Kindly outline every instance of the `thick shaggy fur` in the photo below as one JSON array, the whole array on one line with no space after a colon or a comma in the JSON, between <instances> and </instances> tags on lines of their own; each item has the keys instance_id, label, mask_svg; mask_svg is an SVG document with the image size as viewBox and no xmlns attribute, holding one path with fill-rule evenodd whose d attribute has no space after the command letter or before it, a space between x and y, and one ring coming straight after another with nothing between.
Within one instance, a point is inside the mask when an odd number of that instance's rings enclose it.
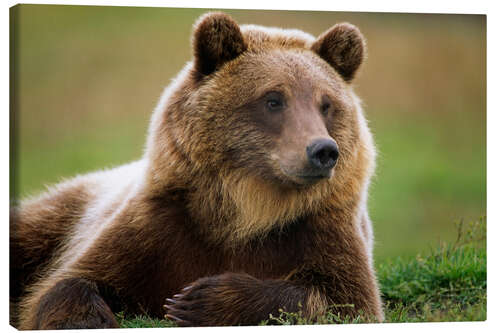
<instances>
[{"instance_id":1,"label":"thick shaggy fur","mask_svg":"<svg viewBox=\"0 0 500 333\"><path fill-rule=\"evenodd\" d=\"M29 200L12 209L10 238L12 323L21 329L45 329L117 326L112 312L122 310L172 318L184 326L255 324L282 309L302 312L313 319L333 304L354 304L337 310L351 316L361 310L364 315L379 321L384 317L371 259L372 233L366 205L368 186L374 168L375 150L359 101L349 85L363 60L364 40L358 29L348 24L337 24L317 39L301 31L238 25L225 14L211 13L201 17L195 26L193 37L194 58L166 90L152 117L145 153L141 160L115 169L80 176L55 187L40 197ZM331 176L313 183L303 183L298 174L303 170L306 144L316 137L330 137L338 144L340 156ZM278 89L286 98L286 111L273 113L264 110L266 93Z\"/></svg>"}]
</instances>

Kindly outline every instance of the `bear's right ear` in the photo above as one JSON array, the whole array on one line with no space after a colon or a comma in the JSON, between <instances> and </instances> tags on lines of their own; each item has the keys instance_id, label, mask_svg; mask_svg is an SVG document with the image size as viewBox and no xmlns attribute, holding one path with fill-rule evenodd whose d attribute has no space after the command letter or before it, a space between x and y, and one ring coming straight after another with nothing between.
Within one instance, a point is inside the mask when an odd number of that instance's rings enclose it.
<instances>
[{"instance_id":1,"label":"bear's right ear","mask_svg":"<svg viewBox=\"0 0 500 333\"><path fill-rule=\"evenodd\" d=\"M194 28L193 39L194 67L197 72L203 75L208 75L220 68L224 63L233 59L245 51L247 47L242 34L238 25L229 15L222 13L207 13L199 18Z\"/></svg>"}]
</instances>

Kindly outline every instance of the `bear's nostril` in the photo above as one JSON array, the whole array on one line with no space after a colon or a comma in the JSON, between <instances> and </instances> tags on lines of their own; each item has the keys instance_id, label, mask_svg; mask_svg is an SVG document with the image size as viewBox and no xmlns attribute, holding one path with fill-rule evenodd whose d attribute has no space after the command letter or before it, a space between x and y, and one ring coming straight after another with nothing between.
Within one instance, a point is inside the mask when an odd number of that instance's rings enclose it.
<instances>
[{"instance_id":1,"label":"bear's nostril","mask_svg":"<svg viewBox=\"0 0 500 333\"><path fill-rule=\"evenodd\" d=\"M337 159L337 155L335 150L323 149L322 149L317 153L317 157L319 160L321 165L327 165L333 161Z\"/></svg>"},{"instance_id":2,"label":"bear's nostril","mask_svg":"<svg viewBox=\"0 0 500 333\"><path fill-rule=\"evenodd\" d=\"M307 154L310 164L321 172L329 172L335 165L337 161L339 154L337 145L334 140L328 139L318 139L308 146L306 150Z\"/></svg>"},{"instance_id":3,"label":"bear's nostril","mask_svg":"<svg viewBox=\"0 0 500 333\"><path fill-rule=\"evenodd\" d=\"M338 157L338 150L337 150L333 147L327 147L323 148L317 152L316 157L318 161L319 159L319 165L317 165L321 167L328 168L333 167Z\"/></svg>"}]
</instances>

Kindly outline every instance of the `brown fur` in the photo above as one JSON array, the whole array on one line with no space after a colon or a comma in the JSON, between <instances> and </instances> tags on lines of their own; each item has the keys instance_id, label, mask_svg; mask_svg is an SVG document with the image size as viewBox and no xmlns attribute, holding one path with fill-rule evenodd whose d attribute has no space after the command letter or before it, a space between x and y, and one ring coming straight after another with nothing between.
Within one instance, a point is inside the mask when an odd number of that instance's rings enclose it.
<instances>
[{"instance_id":1,"label":"brown fur","mask_svg":"<svg viewBox=\"0 0 500 333\"><path fill-rule=\"evenodd\" d=\"M65 243L68 233L81 216L85 205L91 195L84 190L84 184L71 183L62 184L35 200L29 200L25 201L22 209L12 208L10 216L10 261L11 301L17 300L22 294L25 287L34 282L43 271L48 257L55 253Z\"/></svg>"},{"instance_id":2,"label":"brown fur","mask_svg":"<svg viewBox=\"0 0 500 333\"><path fill-rule=\"evenodd\" d=\"M35 318L33 328L38 330L47 329L62 329L115 327L119 327L110 308L101 297L95 283L83 279L73 278L59 281L40 299Z\"/></svg>"},{"instance_id":3,"label":"brown fur","mask_svg":"<svg viewBox=\"0 0 500 333\"><path fill-rule=\"evenodd\" d=\"M354 308L340 308L341 313L353 315L362 310L366 316L382 321L383 313L371 261L371 225L366 210L366 193L374 164L373 143L357 99L348 83L362 62L362 37L357 29L342 24L340 37L347 35L347 42L339 41L336 27L316 39L304 32L238 25L224 13L204 15L195 26L193 39L194 59L167 90L152 117L146 152L142 160L120 168L79 177L39 199L15 209L11 222L11 253L22 253L21 260L11 256L11 276L29 275L11 284L11 297L19 309L19 329L116 326L110 312L122 310L132 313L145 311L154 316L166 315L182 325L219 325L256 324L281 308L291 312L300 310L311 319L333 304L354 304ZM308 168L304 153L307 143L318 137L334 138L339 147L340 157L331 177L312 184L304 183L296 173ZM285 96L287 112L271 113L265 110L267 91L276 90ZM328 113L319 113L325 100L332 104Z\"/></svg>"}]
</instances>

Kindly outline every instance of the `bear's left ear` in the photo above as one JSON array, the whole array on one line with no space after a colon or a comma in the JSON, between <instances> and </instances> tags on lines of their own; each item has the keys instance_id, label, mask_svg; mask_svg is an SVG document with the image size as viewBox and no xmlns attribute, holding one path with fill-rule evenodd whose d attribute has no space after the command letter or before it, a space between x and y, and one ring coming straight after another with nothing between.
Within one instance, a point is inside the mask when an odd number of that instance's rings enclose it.
<instances>
[{"instance_id":1,"label":"bear's left ear","mask_svg":"<svg viewBox=\"0 0 500 333\"><path fill-rule=\"evenodd\" d=\"M194 28L193 39L194 65L196 71L203 75L208 75L220 68L221 65L235 58L247 49L243 36L237 23L227 14L215 12L217 13L208 13L200 17Z\"/></svg>"},{"instance_id":2,"label":"bear's left ear","mask_svg":"<svg viewBox=\"0 0 500 333\"><path fill-rule=\"evenodd\" d=\"M348 23L341 23L335 25L318 37L311 47L311 49L327 62L343 77L345 81L350 82L354 77L357 71L364 59L365 53L365 42L363 36L357 27Z\"/></svg>"}]
</instances>

